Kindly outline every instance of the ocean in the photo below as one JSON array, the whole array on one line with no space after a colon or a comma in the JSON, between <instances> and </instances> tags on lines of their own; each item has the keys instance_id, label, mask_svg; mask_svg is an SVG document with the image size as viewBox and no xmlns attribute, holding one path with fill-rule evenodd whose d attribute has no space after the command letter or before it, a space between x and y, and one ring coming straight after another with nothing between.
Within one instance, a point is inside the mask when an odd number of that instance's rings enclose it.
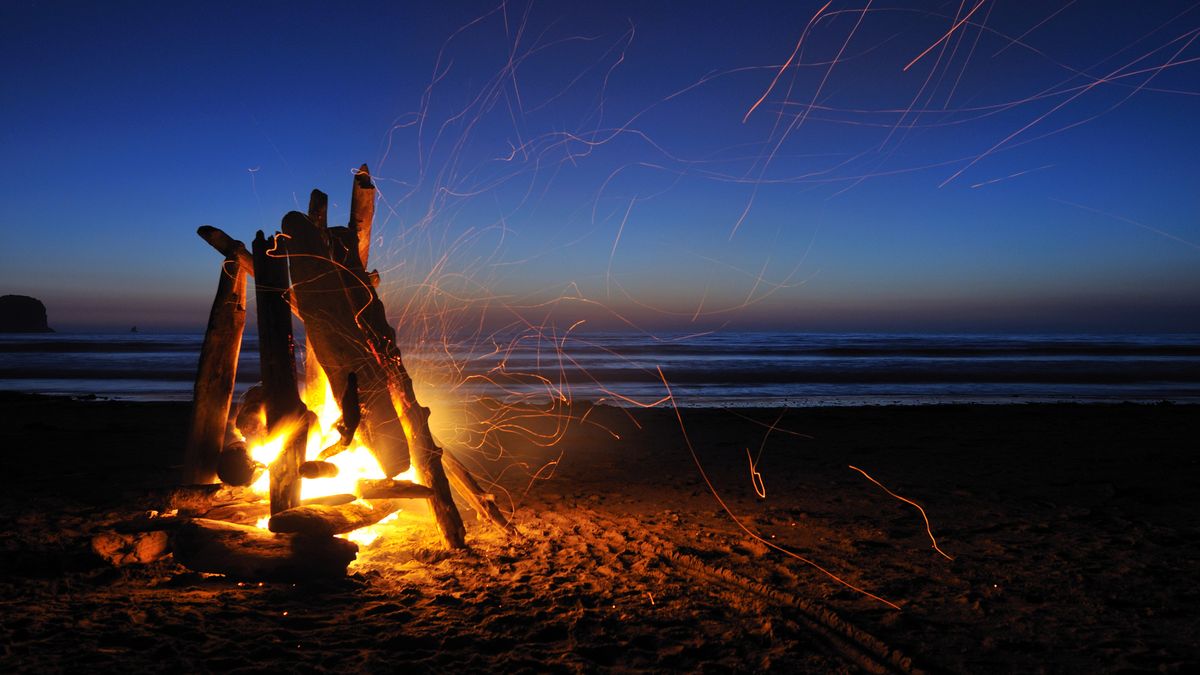
<instances>
[{"instance_id":1,"label":"ocean","mask_svg":"<svg viewBox=\"0 0 1200 675\"><path fill-rule=\"evenodd\" d=\"M510 339L451 346L449 353L458 367L451 377L445 350L404 352L419 387L441 386L468 397L560 396L623 405L652 402L665 396L660 367L680 406L823 406L955 403L1096 402L1200 402L1200 335L996 335L727 332L698 336L615 333L572 334L569 339ZM0 390L131 400L189 401L203 334L53 334L0 334ZM237 387L241 390L258 380L255 336L245 337Z\"/></svg>"}]
</instances>

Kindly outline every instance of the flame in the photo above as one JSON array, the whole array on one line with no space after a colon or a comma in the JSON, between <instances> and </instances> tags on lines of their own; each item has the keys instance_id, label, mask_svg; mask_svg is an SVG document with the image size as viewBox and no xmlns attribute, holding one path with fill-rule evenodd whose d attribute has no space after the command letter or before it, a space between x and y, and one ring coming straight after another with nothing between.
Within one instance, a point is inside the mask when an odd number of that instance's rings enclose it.
<instances>
[{"instance_id":1,"label":"flame","mask_svg":"<svg viewBox=\"0 0 1200 675\"><path fill-rule=\"evenodd\" d=\"M325 460L337 466L338 474L332 477L301 480L301 500L343 494L357 495L358 480L387 478L371 451L356 435L348 448ZM317 423L310 427L306 447L306 460L316 460L322 450L340 441L341 437L336 425L342 414L327 377L318 364L313 363L305 365L316 369L301 397L309 410L316 415ZM283 447L284 439L289 436L290 429L283 429L271 434L266 440L248 445L248 451L255 461L268 466L277 458ZM342 536L365 546L376 540L382 532L380 526L398 518L399 511L375 524ZM264 497L269 496L270 473L265 471L250 487L254 492ZM415 469L411 469L394 477L399 480L415 480ZM265 530L270 517L263 517L256 524Z\"/></svg>"}]
</instances>

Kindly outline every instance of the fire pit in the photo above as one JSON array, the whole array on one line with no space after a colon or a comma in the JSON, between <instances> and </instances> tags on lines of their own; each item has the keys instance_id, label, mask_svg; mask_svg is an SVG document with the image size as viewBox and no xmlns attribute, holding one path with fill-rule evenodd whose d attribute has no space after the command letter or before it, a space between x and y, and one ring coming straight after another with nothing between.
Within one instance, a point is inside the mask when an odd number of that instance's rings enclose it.
<instances>
[{"instance_id":1,"label":"fire pit","mask_svg":"<svg viewBox=\"0 0 1200 675\"><path fill-rule=\"evenodd\" d=\"M365 163L354 175L348 226L327 226L327 195L313 189L307 213L288 212L274 236L258 232L250 249L217 228L202 226L197 233L224 256L199 363L181 487L169 494L161 511L124 523L93 541L96 550L115 562L152 558L173 552L178 562L194 570L247 579L295 579L342 575L362 544L378 537L376 526L416 500L425 501L448 548L465 548L465 529L451 492L452 488L481 518L508 530L508 520L463 464L436 444L429 426L430 410L419 403L377 290L379 273L367 269L376 191ZM262 382L245 393L234 410L233 393L246 314L245 303L249 275L254 278ZM303 371L298 371L292 318L300 320L306 335Z\"/></svg>"}]
</instances>

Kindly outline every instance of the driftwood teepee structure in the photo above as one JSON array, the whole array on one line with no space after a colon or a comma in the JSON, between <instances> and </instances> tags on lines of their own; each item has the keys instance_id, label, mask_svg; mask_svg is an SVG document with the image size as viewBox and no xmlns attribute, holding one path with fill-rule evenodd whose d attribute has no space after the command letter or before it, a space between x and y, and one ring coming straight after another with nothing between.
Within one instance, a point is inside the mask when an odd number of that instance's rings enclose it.
<instances>
[{"instance_id":1,"label":"driftwood teepee structure","mask_svg":"<svg viewBox=\"0 0 1200 675\"><path fill-rule=\"evenodd\" d=\"M225 443L245 316L246 276L254 276L262 383L261 398L268 434L285 436L279 456L269 465L271 529L277 532L308 531L337 532L365 522L360 504L300 505L300 481L322 475L326 457L340 448L330 447L314 461L305 461L307 429L314 419L299 397L292 325L293 314L303 323L306 335L306 377L311 380L316 363L323 369L334 392L341 392L343 447L357 434L371 450L388 479L415 466L418 484L389 480L374 481L359 491L364 499L427 497L443 538L451 548L465 547L465 528L451 493L451 486L472 509L501 528L509 527L505 516L460 462L437 446L429 427L430 410L420 405L377 291L378 273L367 269L376 192L365 164L354 175L348 226L327 226L327 195L314 189L307 213L289 212L282 220L281 232L269 237L258 231L251 250L217 228L201 227L197 233L225 257L201 355L185 456L184 483L207 484L233 474L247 478L253 471L244 449ZM370 517L389 511L386 504L377 504Z\"/></svg>"}]
</instances>

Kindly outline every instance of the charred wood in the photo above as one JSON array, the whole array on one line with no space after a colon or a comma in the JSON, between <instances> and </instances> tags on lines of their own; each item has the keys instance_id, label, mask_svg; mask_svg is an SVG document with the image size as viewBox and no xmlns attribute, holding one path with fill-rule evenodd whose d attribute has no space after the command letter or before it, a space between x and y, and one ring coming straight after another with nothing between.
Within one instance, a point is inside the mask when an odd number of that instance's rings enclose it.
<instances>
[{"instance_id":1,"label":"charred wood","mask_svg":"<svg viewBox=\"0 0 1200 675\"><path fill-rule=\"evenodd\" d=\"M299 397L296 375L295 349L288 298L289 283L287 261L279 251L280 238L276 234L269 242L259 230L253 244L259 337L259 350L267 424L270 434L285 434L280 455L269 465L271 511L275 514L300 504L299 466L305 459L308 423L307 412Z\"/></svg>"},{"instance_id":2,"label":"charred wood","mask_svg":"<svg viewBox=\"0 0 1200 675\"><path fill-rule=\"evenodd\" d=\"M185 483L214 483L217 479L217 462L225 437L245 320L246 278L244 270L233 258L227 257L221 268L216 296L210 313L194 387L193 404L185 450L183 477ZM234 240L236 245L244 252L244 246Z\"/></svg>"},{"instance_id":3,"label":"charred wood","mask_svg":"<svg viewBox=\"0 0 1200 675\"><path fill-rule=\"evenodd\" d=\"M379 356L368 342L359 322L361 306L353 304L345 286L353 282L344 270L344 264L334 260L327 229L318 227L307 215L292 211L283 219L283 231L289 238L286 245L294 286L294 299L317 358L326 374L333 391L346 391L350 373L357 373L358 391L362 407L364 437L386 475L393 476L410 468L408 444L388 387L388 374Z\"/></svg>"},{"instance_id":4,"label":"charred wood","mask_svg":"<svg viewBox=\"0 0 1200 675\"><path fill-rule=\"evenodd\" d=\"M299 466L298 471L300 477L307 479L314 479L332 477L336 477L339 471L337 465L323 461L305 461Z\"/></svg>"},{"instance_id":5,"label":"charred wood","mask_svg":"<svg viewBox=\"0 0 1200 675\"><path fill-rule=\"evenodd\" d=\"M171 546L177 561L193 571L224 574L233 579L260 581L298 581L343 576L350 562L356 558L358 545L341 538L270 533L254 527L205 519L195 519L180 526L171 536Z\"/></svg>"},{"instance_id":6,"label":"charred wood","mask_svg":"<svg viewBox=\"0 0 1200 675\"><path fill-rule=\"evenodd\" d=\"M239 441L227 445L220 455L218 462L218 476L223 483L234 486L249 486L256 481L266 467L252 458L244 442Z\"/></svg>"}]
</instances>

